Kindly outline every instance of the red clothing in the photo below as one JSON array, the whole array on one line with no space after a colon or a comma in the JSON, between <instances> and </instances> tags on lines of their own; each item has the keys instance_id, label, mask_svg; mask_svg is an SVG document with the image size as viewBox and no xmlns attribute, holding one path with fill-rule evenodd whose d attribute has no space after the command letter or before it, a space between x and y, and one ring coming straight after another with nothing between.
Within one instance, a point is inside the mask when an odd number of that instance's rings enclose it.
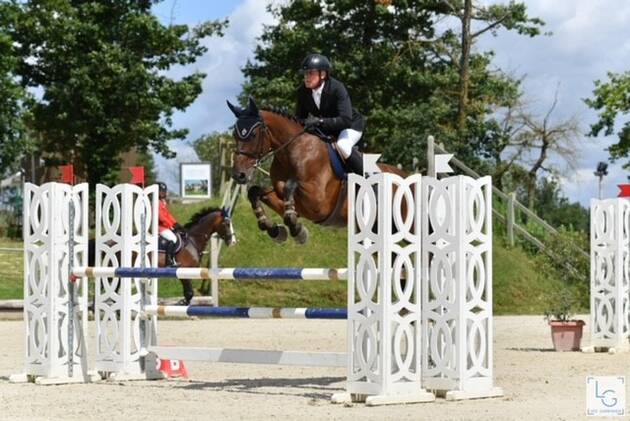
<instances>
[{"instance_id":1,"label":"red clothing","mask_svg":"<svg viewBox=\"0 0 630 421\"><path fill-rule=\"evenodd\" d=\"M166 200L162 198L159 202L159 210L158 227L159 233L163 232L163 231L172 229L177 222L168 209Z\"/></svg>"}]
</instances>

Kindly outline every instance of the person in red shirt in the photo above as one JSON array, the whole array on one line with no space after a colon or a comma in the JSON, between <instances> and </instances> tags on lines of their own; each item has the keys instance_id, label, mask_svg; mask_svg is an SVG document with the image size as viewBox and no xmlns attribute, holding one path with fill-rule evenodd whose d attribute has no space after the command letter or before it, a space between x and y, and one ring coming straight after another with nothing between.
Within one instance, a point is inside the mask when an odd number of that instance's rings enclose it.
<instances>
[{"instance_id":1,"label":"person in red shirt","mask_svg":"<svg viewBox=\"0 0 630 421\"><path fill-rule=\"evenodd\" d=\"M166 256L166 264L169 266L177 266L177 263L175 259L175 254L177 243L177 237L174 230L183 230L182 226L177 222L173 215L169 211L166 199L167 193L167 188L166 184L162 182L158 182L159 190L159 205L158 228L160 237L166 240L166 246L165 250Z\"/></svg>"}]
</instances>

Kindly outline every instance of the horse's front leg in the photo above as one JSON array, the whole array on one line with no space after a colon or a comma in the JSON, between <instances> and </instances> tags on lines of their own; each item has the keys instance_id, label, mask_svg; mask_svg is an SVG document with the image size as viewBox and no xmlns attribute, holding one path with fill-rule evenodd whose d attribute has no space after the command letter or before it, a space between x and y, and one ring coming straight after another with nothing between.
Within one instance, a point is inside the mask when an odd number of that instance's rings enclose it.
<instances>
[{"instance_id":1,"label":"horse's front leg","mask_svg":"<svg viewBox=\"0 0 630 421\"><path fill-rule=\"evenodd\" d=\"M275 223L267 216L262 206L263 202L275 210L278 214L282 214L282 210L278 206L279 203L282 207L282 202L273 190L264 191L260 186L252 186L248 191L248 198L257 219L259 229L267 232L270 237L279 243L286 241L288 234L286 227Z\"/></svg>"},{"instance_id":2,"label":"horse's front leg","mask_svg":"<svg viewBox=\"0 0 630 421\"><path fill-rule=\"evenodd\" d=\"M298 220L298 215L295 208L295 200L294 195L299 183L293 179L287 180L283 194L284 198L283 208L284 208L283 220L289 229L292 236L299 244L303 244L307 241L309 234L307 228L302 225Z\"/></svg>"}]
</instances>

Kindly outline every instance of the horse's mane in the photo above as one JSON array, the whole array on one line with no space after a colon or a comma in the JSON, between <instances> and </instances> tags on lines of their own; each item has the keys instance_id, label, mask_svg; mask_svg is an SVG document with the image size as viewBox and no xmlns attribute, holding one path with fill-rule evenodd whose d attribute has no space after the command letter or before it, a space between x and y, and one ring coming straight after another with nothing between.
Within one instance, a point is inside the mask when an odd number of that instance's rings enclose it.
<instances>
[{"instance_id":1,"label":"horse's mane","mask_svg":"<svg viewBox=\"0 0 630 421\"><path fill-rule=\"evenodd\" d=\"M263 111L267 111L285 118L300 125L301 126L303 126L303 121L295 116L289 113L285 108L281 108L272 106L267 106L260 109Z\"/></svg>"},{"instance_id":2,"label":"horse's mane","mask_svg":"<svg viewBox=\"0 0 630 421\"><path fill-rule=\"evenodd\" d=\"M221 211L221 209L216 207L206 207L197 212L191 217L190 221L183 226L187 229L196 224L204 217L209 214L213 212Z\"/></svg>"}]
</instances>

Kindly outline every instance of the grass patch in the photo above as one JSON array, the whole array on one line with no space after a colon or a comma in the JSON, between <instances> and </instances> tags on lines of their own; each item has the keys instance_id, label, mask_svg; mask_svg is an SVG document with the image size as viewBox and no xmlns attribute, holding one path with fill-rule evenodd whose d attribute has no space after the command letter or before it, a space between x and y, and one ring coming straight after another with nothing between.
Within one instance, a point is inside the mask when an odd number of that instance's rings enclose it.
<instances>
[{"instance_id":1,"label":"grass patch","mask_svg":"<svg viewBox=\"0 0 630 421\"><path fill-rule=\"evenodd\" d=\"M7 251L1 250L2 248L22 249L23 245L22 241L18 241L5 239L0 239L0 295L0 299L9 299L22 298L23 294L23 252Z\"/></svg>"}]
</instances>

